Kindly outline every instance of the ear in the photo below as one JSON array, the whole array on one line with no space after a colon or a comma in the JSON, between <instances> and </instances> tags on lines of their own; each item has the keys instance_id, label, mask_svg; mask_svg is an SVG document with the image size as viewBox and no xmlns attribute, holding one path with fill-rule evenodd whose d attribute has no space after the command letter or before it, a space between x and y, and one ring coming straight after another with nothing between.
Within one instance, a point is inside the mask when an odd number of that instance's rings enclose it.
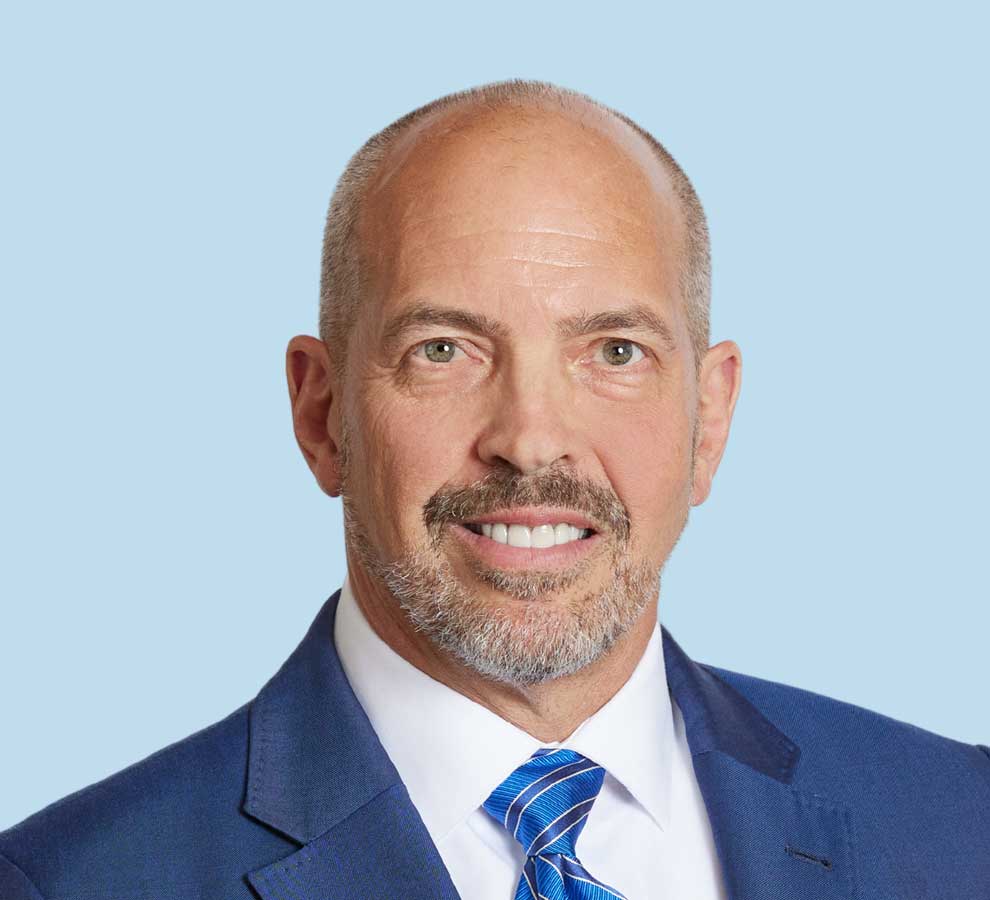
<instances>
[{"instance_id":1,"label":"ear","mask_svg":"<svg viewBox=\"0 0 990 900\"><path fill-rule=\"evenodd\" d=\"M741 384L741 351L733 341L723 341L708 350L702 362L699 374L698 429L691 506L701 505L709 495L713 478L718 467L727 442L732 417Z\"/></svg>"},{"instance_id":2,"label":"ear","mask_svg":"<svg viewBox=\"0 0 990 900\"><path fill-rule=\"evenodd\" d=\"M295 435L299 446L320 487L331 497L340 495L340 437L337 431L340 398L335 396L335 387L328 349L322 341L312 336L300 335L290 339L286 353L286 370Z\"/></svg>"}]
</instances>

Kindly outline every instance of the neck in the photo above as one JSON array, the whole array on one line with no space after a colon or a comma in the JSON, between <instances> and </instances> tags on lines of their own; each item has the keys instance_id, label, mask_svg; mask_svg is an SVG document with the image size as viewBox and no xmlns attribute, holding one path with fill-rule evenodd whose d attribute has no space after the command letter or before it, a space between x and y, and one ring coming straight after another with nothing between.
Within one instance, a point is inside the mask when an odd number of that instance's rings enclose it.
<instances>
[{"instance_id":1,"label":"neck","mask_svg":"<svg viewBox=\"0 0 990 900\"><path fill-rule=\"evenodd\" d=\"M536 685L507 684L486 678L436 646L422 634L411 627L403 610L383 585L367 575L363 568L348 553L348 580L355 600L375 633L401 657L431 677L485 707L542 742L563 742L588 718L608 702L628 680L642 657L656 624L657 598L653 599L630 629L615 642L606 654L575 673Z\"/></svg>"}]
</instances>

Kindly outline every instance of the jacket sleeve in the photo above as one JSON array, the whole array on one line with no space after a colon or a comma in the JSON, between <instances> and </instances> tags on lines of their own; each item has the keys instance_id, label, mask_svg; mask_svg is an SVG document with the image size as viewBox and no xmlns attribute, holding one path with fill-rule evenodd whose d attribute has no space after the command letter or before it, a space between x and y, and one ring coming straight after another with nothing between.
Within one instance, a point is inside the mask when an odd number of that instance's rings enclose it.
<instances>
[{"instance_id":1,"label":"jacket sleeve","mask_svg":"<svg viewBox=\"0 0 990 900\"><path fill-rule=\"evenodd\" d=\"M0 897L4 900L45 900L22 870L0 853Z\"/></svg>"}]
</instances>

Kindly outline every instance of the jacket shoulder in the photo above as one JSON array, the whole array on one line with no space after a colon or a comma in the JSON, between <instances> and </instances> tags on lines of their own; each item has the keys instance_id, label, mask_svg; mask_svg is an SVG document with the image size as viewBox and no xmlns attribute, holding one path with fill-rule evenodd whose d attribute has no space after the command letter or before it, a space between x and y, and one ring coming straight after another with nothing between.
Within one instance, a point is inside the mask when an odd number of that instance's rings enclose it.
<instances>
[{"instance_id":1,"label":"jacket shoulder","mask_svg":"<svg viewBox=\"0 0 990 900\"><path fill-rule=\"evenodd\" d=\"M990 825L990 747L959 741L858 705L797 687L704 664L705 669L735 689L802 749L795 775L795 785L856 803L868 798L900 797L904 803L922 803L926 800L942 809L955 798L972 813L973 819Z\"/></svg>"},{"instance_id":2,"label":"jacket shoulder","mask_svg":"<svg viewBox=\"0 0 990 900\"><path fill-rule=\"evenodd\" d=\"M251 844L261 829L249 826L241 808L247 768L248 719L250 704L245 704L223 719L161 749L122 770L50 804L0 834L0 887L0 896L35 900L39 897L75 898L84 885L91 885L97 872L106 896L138 896L137 885L162 872L162 860L169 859L168 869L182 869L189 861L214 856L216 870L239 867L238 837ZM212 851L218 841L231 848L225 864L222 855Z\"/></svg>"}]
</instances>

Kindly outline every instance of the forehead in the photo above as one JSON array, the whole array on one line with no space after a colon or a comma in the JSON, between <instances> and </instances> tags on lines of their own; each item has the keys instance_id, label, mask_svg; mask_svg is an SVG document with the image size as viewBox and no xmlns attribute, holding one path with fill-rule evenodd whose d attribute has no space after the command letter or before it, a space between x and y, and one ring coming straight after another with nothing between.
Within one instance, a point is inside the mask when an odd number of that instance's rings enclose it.
<instances>
[{"instance_id":1,"label":"forehead","mask_svg":"<svg viewBox=\"0 0 990 900\"><path fill-rule=\"evenodd\" d=\"M433 280L473 291L496 282L502 292L533 289L606 300L611 290L619 296L676 293L684 243L683 222L672 182L645 140L622 122L594 111L515 109L449 111L416 124L393 145L366 194L358 227L364 256L386 299Z\"/></svg>"}]
</instances>

